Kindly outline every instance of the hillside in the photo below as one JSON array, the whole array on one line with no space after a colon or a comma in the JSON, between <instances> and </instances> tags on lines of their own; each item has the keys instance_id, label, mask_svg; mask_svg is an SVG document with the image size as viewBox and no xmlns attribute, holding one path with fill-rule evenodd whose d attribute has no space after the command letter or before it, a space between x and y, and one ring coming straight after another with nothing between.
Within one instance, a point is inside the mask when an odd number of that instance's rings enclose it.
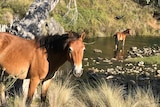
<instances>
[{"instance_id":1,"label":"hillside","mask_svg":"<svg viewBox=\"0 0 160 107\"><path fill-rule=\"evenodd\" d=\"M154 9L155 9L153 5L145 5L143 6L138 4L131 0L93 0L95 1L89 0L77 0L77 9L76 9L73 1L72 1L69 6L68 0L61 0L60 2L54 10L50 14L50 16L55 18L66 30L72 30L80 32L85 29L89 32L89 36L92 37L97 37L95 36L103 37L112 36L115 32L125 30L123 29L129 28L133 29L135 35L156 36L160 36L160 22L153 18ZM0 22L1 24L5 24L11 21L11 20L15 14L21 18L25 15L25 11L26 11L33 0L23 0L25 1L17 0L15 3L15 0L10 0L5 3L4 3L0 1L0 18L2 19Z\"/></svg>"}]
</instances>

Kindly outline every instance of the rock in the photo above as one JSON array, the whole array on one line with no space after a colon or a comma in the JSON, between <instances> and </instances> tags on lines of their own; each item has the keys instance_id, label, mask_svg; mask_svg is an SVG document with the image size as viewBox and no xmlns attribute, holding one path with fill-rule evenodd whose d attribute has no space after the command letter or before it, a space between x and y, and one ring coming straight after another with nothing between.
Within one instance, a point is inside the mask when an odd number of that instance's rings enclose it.
<instances>
[{"instance_id":1,"label":"rock","mask_svg":"<svg viewBox=\"0 0 160 107\"><path fill-rule=\"evenodd\" d=\"M110 62L110 60L106 58L102 61L108 63Z\"/></svg>"},{"instance_id":2,"label":"rock","mask_svg":"<svg viewBox=\"0 0 160 107\"><path fill-rule=\"evenodd\" d=\"M105 70L104 69L100 69L99 72L105 72Z\"/></svg>"},{"instance_id":3,"label":"rock","mask_svg":"<svg viewBox=\"0 0 160 107\"><path fill-rule=\"evenodd\" d=\"M148 78L150 75L150 73L148 72L144 72L144 73Z\"/></svg>"},{"instance_id":4,"label":"rock","mask_svg":"<svg viewBox=\"0 0 160 107\"><path fill-rule=\"evenodd\" d=\"M95 72L93 73L99 72L98 68L91 67L93 68L89 68L89 71Z\"/></svg>"},{"instance_id":5,"label":"rock","mask_svg":"<svg viewBox=\"0 0 160 107\"><path fill-rule=\"evenodd\" d=\"M125 64L125 66L133 66L133 64L131 63L127 63L129 64Z\"/></svg>"},{"instance_id":6,"label":"rock","mask_svg":"<svg viewBox=\"0 0 160 107\"><path fill-rule=\"evenodd\" d=\"M157 72L160 76L160 70L157 70Z\"/></svg>"},{"instance_id":7,"label":"rock","mask_svg":"<svg viewBox=\"0 0 160 107\"><path fill-rule=\"evenodd\" d=\"M131 71L137 74L141 73L137 70L133 70Z\"/></svg>"},{"instance_id":8,"label":"rock","mask_svg":"<svg viewBox=\"0 0 160 107\"><path fill-rule=\"evenodd\" d=\"M109 68L108 67L107 72L113 72L115 70L113 68Z\"/></svg>"},{"instance_id":9,"label":"rock","mask_svg":"<svg viewBox=\"0 0 160 107\"><path fill-rule=\"evenodd\" d=\"M97 56L96 61L102 61L104 59L100 57L98 57Z\"/></svg>"},{"instance_id":10,"label":"rock","mask_svg":"<svg viewBox=\"0 0 160 107\"><path fill-rule=\"evenodd\" d=\"M144 58L143 57L141 54L138 53L134 54L138 57Z\"/></svg>"},{"instance_id":11,"label":"rock","mask_svg":"<svg viewBox=\"0 0 160 107\"><path fill-rule=\"evenodd\" d=\"M89 66L90 65L88 61L84 66Z\"/></svg>"},{"instance_id":12,"label":"rock","mask_svg":"<svg viewBox=\"0 0 160 107\"><path fill-rule=\"evenodd\" d=\"M116 67L118 70L122 70L124 68L120 66L116 66Z\"/></svg>"},{"instance_id":13,"label":"rock","mask_svg":"<svg viewBox=\"0 0 160 107\"><path fill-rule=\"evenodd\" d=\"M88 61L88 58L83 58L84 61Z\"/></svg>"},{"instance_id":14,"label":"rock","mask_svg":"<svg viewBox=\"0 0 160 107\"><path fill-rule=\"evenodd\" d=\"M111 58L111 61L116 61L118 59L114 58Z\"/></svg>"},{"instance_id":15,"label":"rock","mask_svg":"<svg viewBox=\"0 0 160 107\"><path fill-rule=\"evenodd\" d=\"M96 64L100 64L100 62L96 62Z\"/></svg>"},{"instance_id":16,"label":"rock","mask_svg":"<svg viewBox=\"0 0 160 107\"><path fill-rule=\"evenodd\" d=\"M105 78L108 80L109 79L113 79L114 77L115 76L111 75Z\"/></svg>"},{"instance_id":17,"label":"rock","mask_svg":"<svg viewBox=\"0 0 160 107\"><path fill-rule=\"evenodd\" d=\"M154 64L151 66L156 67L157 67L157 64Z\"/></svg>"},{"instance_id":18,"label":"rock","mask_svg":"<svg viewBox=\"0 0 160 107\"><path fill-rule=\"evenodd\" d=\"M136 47L131 47L131 50L135 52L135 50L136 52L138 48Z\"/></svg>"},{"instance_id":19,"label":"rock","mask_svg":"<svg viewBox=\"0 0 160 107\"><path fill-rule=\"evenodd\" d=\"M102 53L102 50L98 49L94 49L94 51L93 49L94 53Z\"/></svg>"},{"instance_id":20,"label":"rock","mask_svg":"<svg viewBox=\"0 0 160 107\"><path fill-rule=\"evenodd\" d=\"M142 66L144 66L144 62L143 61L139 61L141 62L138 62L138 66L144 67Z\"/></svg>"}]
</instances>

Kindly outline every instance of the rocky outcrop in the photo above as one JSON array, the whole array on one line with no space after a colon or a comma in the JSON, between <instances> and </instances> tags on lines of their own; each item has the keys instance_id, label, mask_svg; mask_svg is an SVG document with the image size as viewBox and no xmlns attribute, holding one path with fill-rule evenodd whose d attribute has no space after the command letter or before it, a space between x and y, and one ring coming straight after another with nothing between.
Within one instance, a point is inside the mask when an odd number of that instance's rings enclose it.
<instances>
[{"instance_id":1,"label":"rocky outcrop","mask_svg":"<svg viewBox=\"0 0 160 107\"><path fill-rule=\"evenodd\" d=\"M59 1L60 0L35 0L31 5L28 10L25 17L24 18L20 20L18 19L13 21L13 22L9 28L8 27L7 32L9 32L15 35L17 35L24 38L30 39L34 39L36 35L37 36L41 36L47 34L63 33L64 31L63 27L61 27L52 17L47 23L46 19L48 18L49 14L49 12L53 10ZM48 33L44 33L45 30Z\"/></svg>"}]
</instances>

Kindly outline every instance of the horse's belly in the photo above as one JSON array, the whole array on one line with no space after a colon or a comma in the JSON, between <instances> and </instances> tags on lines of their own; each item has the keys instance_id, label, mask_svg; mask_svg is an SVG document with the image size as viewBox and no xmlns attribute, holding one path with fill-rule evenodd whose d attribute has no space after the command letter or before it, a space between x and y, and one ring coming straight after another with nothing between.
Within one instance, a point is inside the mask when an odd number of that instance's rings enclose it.
<instances>
[{"instance_id":1,"label":"horse's belly","mask_svg":"<svg viewBox=\"0 0 160 107\"><path fill-rule=\"evenodd\" d=\"M7 70L4 71L8 74L20 79L25 79L27 76L28 71L23 69L20 70L22 71L16 70L11 70L9 69L3 68Z\"/></svg>"},{"instance_id":2,"label":"horse's belly","mask_svg":"<svg viewBox=\"0 0 160 107\"><path fill-rule=\"evenodd\" d=\"M14 65L10 64L3 64L5 65L1 65L1 69L7 73L7 74L17 77L15 78L24 79L28 76L27 75L28 72L29 66L24 66L26 67L22 66L16 66L13 64Z\"/></svg>"},{"instance_id":3,"label":"horse's belly","mask_svg":"<svg viewBox=\"0 0 160 107\"><path fill-rule=\"evenodd\" d=\"M4 70L7 74L12 75L16 77L21 79L25 79L27 76L27 75L29 68L29 61L25 60L25 59L24 57L16 56L18 57L13 57L6 55L1 54L0 57L0 65L3 71Z\"/></svg>"}]
</instances>

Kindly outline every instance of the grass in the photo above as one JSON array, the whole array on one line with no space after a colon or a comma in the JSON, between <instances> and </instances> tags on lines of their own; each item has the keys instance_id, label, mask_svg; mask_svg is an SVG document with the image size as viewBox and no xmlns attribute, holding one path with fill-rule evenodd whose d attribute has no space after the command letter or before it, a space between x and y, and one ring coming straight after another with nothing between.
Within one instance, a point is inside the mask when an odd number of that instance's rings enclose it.
<instances>
[{"instance_id":1,"label":"grass","mask_svg":"<svg viewBox=\"0 0 160 107\"><path fill-rule=\"evenodd\" d=\"M107 83L106 81L102 80L93 84L88 83L90 82L85 82L81 79L76 79L72 77L68 76L63 76L61 75L60 77L56 77L53 81L49 89L47 98L48 100L47 104L51 107L159 107L158 98L154 97L151 88L147 89L142 89L138 88L134 90L130 89L129 93L126 93L125 88L124 86L121 86L117 84L111 83ZM18 97L18 95L15 99L11 99L11 98L8 99L9 107L17 107L22 106L20 107L25 107L25 101L24 97ZM32 106L37 107L39 107L40 103L40 100L35 99L32 104Z\"/></svg>"},{"instance_id":2,"label":"grass","mask_svg":"<svg viewBox=\"0 0 160 107\"><path fill-rule=\"evenodd\" d=\"M145 57L141 58L139 57L126 59L126 61L133 62L138 62L142 61L148 64L160 64L160 59L159 61L160 57L160 56L148 56L150 57Z\"/></svg>"},{"instance_id":3,"label":"grass","mask_svg":"<svg viewBox=\"0 0 160 107\"><path fill-rule=\"evenodd\" d=\"M78 13L76 11L74 4L74 2L71 2L70 11L67 7L69 1L65 0L64 1L60 1L58 5L56 7L51 13L50 11L50 17L54 17L66 30L73 30L77 32L81 32L85 29L90 32L89 33L88 37L107 37L111 36L116 33L115 32L124 30L124 29L128 28L132 28L135 33L135 35L151 36L155 36L159 35L160 31L156 28L160 28L159 22L156 22L156 21L152 16L155 9L153 5L150 5L142 6L136 3L132 0L101 0L93 1L85 0L77 1L77 5ZM10 20L14 18L14 16L19 16L19 18L23 18L30 5L33 1L34 0L1 0L0 3L0 20L1 18L0 23L3 24L9 24ZM115 19L116 16L124 16L122 19L118 20Z\"/></svg>"},{"instance_id":4,"label":"grass","mask_svg":"<svg viewBox=\"0 0 160 107\"><path fill-rule=\"evenodd\" d=\"M18 17L20 19L24 17L26 13L26 12L31 4L34 0L1 0L0 3L0 17L1 21L0 19L0 24L7 24L12 23L13 19L16 17Z\"/></svg>"},{"instance_id":5,"label":"grass","mask_svg":"<svg viewBox=\"0 0 160 107\"><path fill-rule=\"evenodd\" d=\"M104 37L108 36L112 36L115 32L124 30L124 29L128 28L132 28L134 31L136 35L158 35L157 31L158 30L153 28L146 22L152 22L155 20L152 16L154 9L153 7L149 5L145 6L144 7L139 5L131 0L106 0L88 2L87 0L77 1L78 7L78 18L77 23L73 23L67 24L71 21L69 18L70 16L63 17L66 11L64 8L67 4L67 2L63 3L60 3L57 7L56 11L53 11L53 12L52 16L66 28L64 29L72 29L78 31L80 31L84 29L88 30L90 32L89 36L96 36L100 37L104 36ZM124 14L124 18L117 20L114 18L117 16L123 16ZM60 8L63 7L61 11L58 10ZM63 13L64 14L60 14L60 12Z\"/></svg>"}]
</instances>

